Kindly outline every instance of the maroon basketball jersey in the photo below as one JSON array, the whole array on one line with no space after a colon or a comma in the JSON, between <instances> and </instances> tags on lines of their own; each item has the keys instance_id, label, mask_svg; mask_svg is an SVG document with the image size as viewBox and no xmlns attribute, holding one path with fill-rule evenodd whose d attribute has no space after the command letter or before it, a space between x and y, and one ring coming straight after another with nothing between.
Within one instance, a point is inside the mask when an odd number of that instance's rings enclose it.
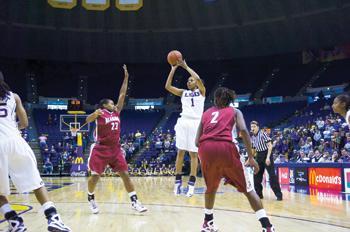
<instances>
[{"instance_id":1,"label":"maroon basketball jersey","mask_svg":"<svg viewBox=\"0 0 350 232\"><path fill-rule=\"evenodd\" d=\"M120 113L118 112L111 112L105 109L101 111L104 113L96 119L96 123L95 138L96 142L103 145L119 145L120 139Z\"/></svg>"},{"instance_id":2,"label":"maroon basketball jersey","mask_svg":"<svg viewBox=\"0 0 350 232\"><path fill-rule=\"evenodd\" d=\"M200 138L200 142L207 140L226 141L231 142L233 141L232 134L233 127L235 123L235 109L231 107L228 107L220 109L216 107L213 107L204 112L202 119L203 132Z\"/></svg>"}]
</instances>

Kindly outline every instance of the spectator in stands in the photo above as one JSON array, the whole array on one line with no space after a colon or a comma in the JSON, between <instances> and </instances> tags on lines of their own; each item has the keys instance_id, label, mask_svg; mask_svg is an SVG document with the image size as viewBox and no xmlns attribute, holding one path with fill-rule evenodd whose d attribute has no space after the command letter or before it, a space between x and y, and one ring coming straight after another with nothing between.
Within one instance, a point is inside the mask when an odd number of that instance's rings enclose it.
<instances>
[{"instance_id":1,"label":"spectator in stands","mask_svg":"<svg viewBox=\"0 0 350 232\"><path fill-rule=\"evenodd\" d=\"M44 173L47 174L52 174L53 172L53 166L49 158L48 157L45 161L44 166Z\"/></svg>"},{"instance_id":2,"label":"spectator in stands","mask_svg":"<svg viewBox=\"0 0 350 232\"><path fill-rule=\"evenodd\" d=\"M58 142L58 143L55 148L56 152L58 153L62 153L63 151L63 146L61 142Z\"/></svg>"},{"instance_id":3,"label":"spectator in stands","mask_svg":"<svg viewBox=\"0 0 350 232\"><path fill-rule=\"evenodd\" d=\"M50 113L48 115L47 125L52 125L52 117Z\"/></svg>"},{"instance_id":4,"label":"spectator in stands","mask_svg":"<svg viewBox=\"0 0 350 232\"><path fill-rule=\"evenodd\" d=\"M344 149L348 152L350 152L350 136L347 136L346 138L346 142L344 146Z\"/></svg>"},{"instance_id":5,"label":"spectator in stands","mask_svg":"<svg viewBox=\"0 0 350 232\"><path fill-rule=\"evenodd\" d=\"M43 133L38 139L39 139L39 142L40 148L44 148L47 144L46 143L47 139L47 135L46 137Z\"/></svg>"},{"instance_id":6,"label":"spectator in stands","mask_svg":"<svg viewBox=\"0 0 350 232\"><path fill-rule=\"evenodd\" d=\"M64 135L63 140L64 144L66 144L70 142L71 140L71 135L70 137L69 133L65 133L65 137Z\"/></svg>"}]
</instances>

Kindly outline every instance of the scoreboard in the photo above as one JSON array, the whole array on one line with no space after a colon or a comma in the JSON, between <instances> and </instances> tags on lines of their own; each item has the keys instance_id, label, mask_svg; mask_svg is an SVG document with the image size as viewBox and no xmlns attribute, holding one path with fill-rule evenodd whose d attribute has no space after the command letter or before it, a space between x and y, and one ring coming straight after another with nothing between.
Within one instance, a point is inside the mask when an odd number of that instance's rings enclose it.
<instances>
[{"instance_id":1,"label":"scoreboard","mask_svg":"<svg viewBox=\"0 0 350 232\"><path fill-rule=\"evenodd\" d=\"M68 101L68 114L85 114L84 108L83 106L83 102L80 100L74 99L72 99Z\"/></svg>"},{"instance_id":2,"label":"scoreboard","mask_svg":"<svg viewBox=\"0 0 350 232\"><path fill-rule=\"evenodd\" d=\"M136 11L143 7L143 0L82 0L82 6L87 10L103 11L109 8L111 4L111 1L115 1L115 7L121 11ZM50 5L55 8L66 9L71 9L77 6L77 0L47 0L49 4Z\"/></svg>"}]
</instances>

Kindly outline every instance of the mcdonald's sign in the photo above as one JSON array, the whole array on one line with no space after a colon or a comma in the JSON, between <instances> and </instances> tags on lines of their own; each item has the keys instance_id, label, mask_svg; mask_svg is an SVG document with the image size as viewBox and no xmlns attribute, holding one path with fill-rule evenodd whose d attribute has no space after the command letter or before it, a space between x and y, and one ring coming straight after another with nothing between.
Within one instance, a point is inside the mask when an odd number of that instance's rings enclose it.
<instances>
[{"instance_id":1,"label":"mcdonald's sign","mask_svg":"<svg viewBox=\"0 0 350 232\"><path fill-rule=\"evenodd\" d=\"M328 189L332 190L341 191L342 185L341 173L341 169L339 168L309 168L309 187Z\"/></svg>"},{"instance_id":2,"label":"mcdonald's sign","mask_svg":"<svg viewBox=\"0 0 350 232\"><path fill-rule=\"evenodd\" d=\"M84 159L81 157L77 157L74 162L74 164L84 164Z\"/></svg>"}]
</instances>

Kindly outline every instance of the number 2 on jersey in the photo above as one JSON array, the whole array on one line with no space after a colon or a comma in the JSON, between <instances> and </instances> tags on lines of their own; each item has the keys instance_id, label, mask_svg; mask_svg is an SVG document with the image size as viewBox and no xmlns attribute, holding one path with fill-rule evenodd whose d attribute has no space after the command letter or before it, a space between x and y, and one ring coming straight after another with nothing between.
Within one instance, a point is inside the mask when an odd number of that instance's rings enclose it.
<instances>
[{"instance_id":1,"label":"number 2 on jersey","mask_svg":"<svg viewBox=\"0 0 350 232\"><path fill-rule=\"evenodd\" d=\"M117 122L113 122L111 123L112 127L111 130L118 130L118 123Z\"/></svg>"},{"instance_id":2,"label":"number 2 on jersey","mask_svg":"<svg viewBox=\"0 0 350 232\"><path fill-rule=\"evenodd\" d=\"M219 112L217 111L215 112L213 112L212 115L213 116L211 122L209 123L215 124L219 121L217 121L219 114Z\"/></svg>"}]
</instances>

